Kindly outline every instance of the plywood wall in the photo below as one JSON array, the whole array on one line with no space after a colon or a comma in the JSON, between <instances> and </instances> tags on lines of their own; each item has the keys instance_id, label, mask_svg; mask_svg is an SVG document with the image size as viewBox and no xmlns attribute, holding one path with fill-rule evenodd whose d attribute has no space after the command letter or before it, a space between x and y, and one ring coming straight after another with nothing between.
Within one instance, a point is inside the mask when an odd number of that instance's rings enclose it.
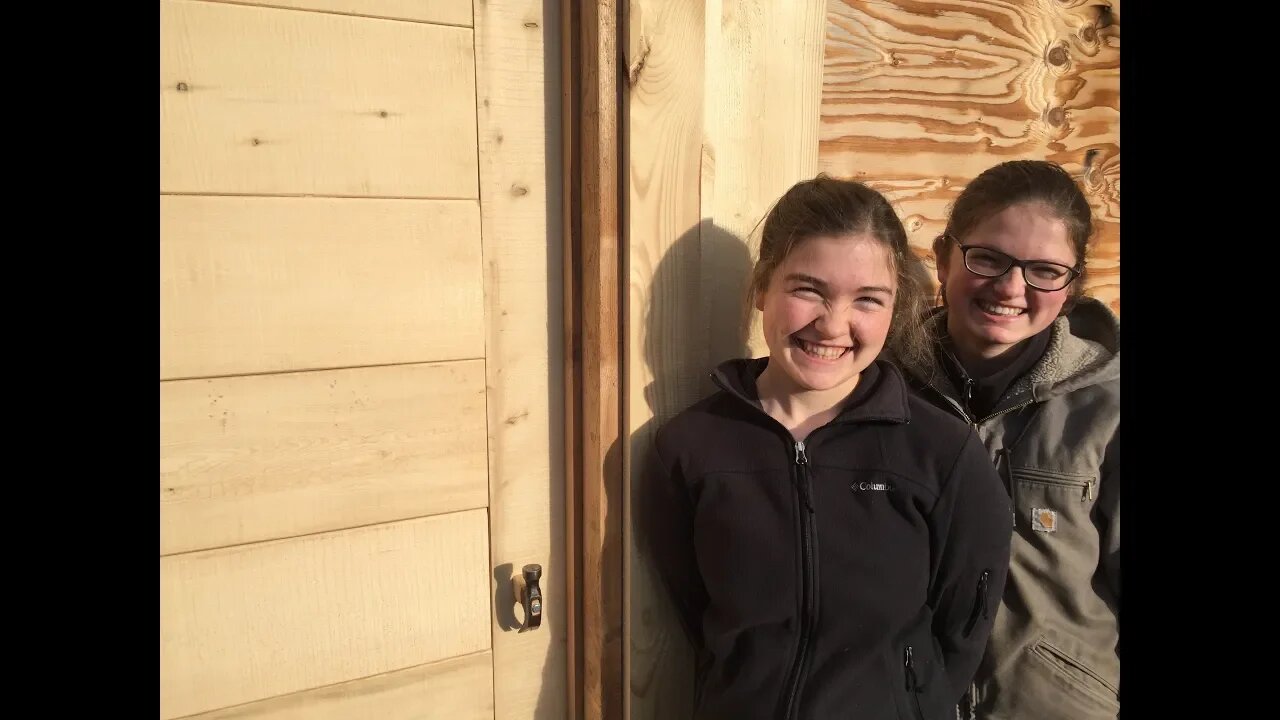
<instances>
[{"instance_id":1,"label":"plywood wall","mask_svg":"<svg viewBox=\"0 0 1280 720\"><path fill-rule=\"evenodd\" d=\"M1047 159L1061 164L1082 182L1099 226L1089 254L1087 291L1119 312L1120 156L1119 144L1120 0L1020 0L1009 2L878 0L829 0L826 20L820 140L820 169L831 174L865 180L895 201L914 247L931 262L931 241L943 230L948 207L969 180L991 165L1014 159Z\"/></svg>"},{"instance_id":2,"label":"plywood wall","mask_svg":"<svg viewBox=\"0 0 1280 720\"><path fill-rule=\"evenodd\" d=\"M644 491L636 481L634 458L643 457L655 427L709 391L708 373L718 361L747 354L752 343L743 304L752 251L747 238L775 199L795 182L816 173L824 4L815 0L636 0L629 4L625 125L628 259L627 380L628 465L633 493ZM628 619L630 717L656 720L687 716L691 706L693 673L689 648L642 552L629 532Z\"/></svg>"}]
</instances>

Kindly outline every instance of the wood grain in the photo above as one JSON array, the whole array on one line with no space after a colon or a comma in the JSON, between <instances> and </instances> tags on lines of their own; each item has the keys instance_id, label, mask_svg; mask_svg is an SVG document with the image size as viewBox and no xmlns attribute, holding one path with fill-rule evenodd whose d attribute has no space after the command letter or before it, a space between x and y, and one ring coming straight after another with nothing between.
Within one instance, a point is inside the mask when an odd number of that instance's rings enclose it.
<instances>
[{"instance_id":1,"label":"wood grain","mask_svg":"<svg viewBox=\"0 0 1280 720\"><path fill-rule=\"evenodd\" d=\"M475 201L429 201L179 196L160 197L160 378L164 379L484 357L484 333L479 206Z\"/></svg>"},{"instance_id":2,"label":"wood grain","mask_svg":"<svg viewBox=\"0 0 1280 720\"><path fill-rule=\"evenodd\" d=\"M472 0L209 0L215 2L308 10L375 18L392 19L470 27L472 23Z\"/></svg>"},{"instance_id":3,"label":"wood grain","mask_svg":"<svg viewBox=\"0 0 1280 720\"><path fill-rule=\"evenodd\" d=\"M917 252L932 262L931 241L943 229L949 206L970 179L994 164L1013 159L1047 159L1061 164L1081 181L1099 224L1089 254L1087 291L1119 310L1119 0L1098 3L1075 0L1060 2L1014 2L830 0L828 10L820 144L820 168L827 173L865 180L895 201Z\"/></svg>"},{"instance_id":4,"label":"wood grain","mask_svg":"<svg viewBox=\"0 0 1280 720\"><path fill-rule=\"evenodd\" d=\"M538 0L469 1L305 0L214 2L161 2L162 446L163 503L161 616L162 716L208 713L233 717L415 716L562 719L565 702L563 583L557 396L560 371L550 318L558 316L558 235L547 221L555 139L544 131L560 122L547 106L544 59L558 50ZM510 624L512 587L501 572L531 562L542 563L548 617L539 632L517 635ZM439 9L466 12L460 27L433 26Z\"/></svg>"},{"instance_id":5,"label":"wood grain","mask_svg":"<svg viewBox=\"0 0 1280 720\"><path fill-rule=\"evenodd\" d=\"M383 673L490 648L488 598L486 513L481 509L427 518L237 547L160 558L160 717L174 718Z\"/></svg>"},{"instance_id":6,"label":"wood grain","mask_svg":"<svg viewBox=\"0 0 1280 720\"><path fill-rule=\"evenodd\" d=\"M580 46L583 3L572 0L560 0L560 37L562 212L563 244L561 257L563 382L562 386L564 441L564 539L566 654L566 695L565 720L580 720L583 716L584 695L583 680L586 659L582 653L584 589L582 585L583 562L582 557L582 379L581 326L582 310L580 292L582 189L580 164L582 137L578 119L581 106L581 90L584 59Z\"/></svg>"},{"instance_id":7,"label":"wood grain","mask_svg":"<svg viewBox=\"0 0 1280 720\"><path fill-rule=\"evenodd\" d=\"M487 506L484 361L462 362L166 382L160 386L160 551L161 555L294 536Z\"/></svg>"},{"instance_id":8,"label":"wood grain","mask_svg":"<svg viewBox=\"0 0 1280 720\"><path fill-rule=\"evenodd\" d=\"M565 193L572 200L567 226L572 227L572 251L566 255L566 334L570 341L567 356L574 359L566 369L567 405L575 413L566 447L572 458L569 499L574 533L568 561L578 566L581 595L575 599L576 618L571 648L571 668L578 675L572 685L571 716L597 720L623 717L625 704L624 646L624 498L622 418L621 296L622 268L619 250L618 79L617 8L612 0L573 4L565 44L570 69L564 112L568 153Z\"/></svg>"},{"instance_id":9,"label":"wood grain","mask_svg":"<svg viewBox=\"0 0 1280 720\"><path fill-rule=\"evenodd\" d=\"M745 303L755 229L779 195L796 182L816 174L825 4L819 0L785 3L756 0L714 0L704 3L670 1L632 2L629 17L628 189L629 317L627 426L630 436L626 469L634 506L644 487L635 460L644 457L657 426L713 390L707 375L718 362L762 351L763 343L750 337L752 322ZM692 709L693 670L690 649L628 519L628 623L630 718L687 717Z\"/></svg>"},{"instance_id":10,"label":"wood grain","mask_svg":"<svg viewBox=\"0 0 1280 720\"><path fill-rule=\"evenodd\" d=\"M560 287L548 280L558 276L562 240L548 221L548 154L557 151L554 138L548 136L543 0L487 0L474 4L480 150L480 189L484 248L492 567L509 567L516 576L525 563L541 563L545 613L542 626L537 632L518 633L501 622L501 607L493 623L495 715L499 720L558 720L566 716L566 654L563 477L551 469L560 465L564 441L561 417L551 399L561 397L563 371L551 342L550 327L559 330L561 311ZM502 605L513 601L510 585L495 583L495 596Z\"/></svg>"},{"instance_id":11,"label":"wood grain","mask_svg":"<svg viewBox=\"0 0 1280 720\"><path fill-rule=\"evenodd\" d=\"M222 3L163 0L160 4L160 192L305 195L414 198L476 198L475 73L470 29Z\"/></svg>"},{"instance_id":12,"label":"wood grain","mask_svg":"<svg viewBox=\"0 0 1280 720\"><path fill-rule=\"evenodd\" d=\"M705 28L708 4L695 0L632 0L629 11L627 64L629 88L626 113L628 298L627 428L631 439L625 467L633 493L642 486L635 474L636 458L643 458L655 426L692 400L700 388L709 353L699 287L699 240L706 71ZM636 532L629 527L627 575L628 719L684 718L692 716L693 656L664 590L636 542Z\"/></svg>"},{"instance_id":13,"label":"wood grain","mask_svg":"<svg viewBox=\"0 0 1280 720\"><path fill-rule=\"evenodd\" d=\"M741 318L748 288L748 272L744 272L742 257L727 240L747 241L752 261L758 252L758 228L778 198L796 182L814 177L817 172L825 3L819 0L780 3L760 0L720 0L709 5L706 26L707 82L705 104L706 126L703 153L701 196L703 227L700 249L700 291L708 326L711 365L743 355ZM760 332L759 313L748 307L750 323L746 331L750 355L768 353Z\"/></svg>"},{"instance_id":14,"label":"wood grain","mask_svg":"<svg viewBox=\"0 0 1280 720\"><path fill-rule=\"evenodd\" d=\"M411 668L191 716L189 720L346 720L354 718L375 718L379 720L493 720L492 653L484 651Z\"/></svg>"}]
</instances>

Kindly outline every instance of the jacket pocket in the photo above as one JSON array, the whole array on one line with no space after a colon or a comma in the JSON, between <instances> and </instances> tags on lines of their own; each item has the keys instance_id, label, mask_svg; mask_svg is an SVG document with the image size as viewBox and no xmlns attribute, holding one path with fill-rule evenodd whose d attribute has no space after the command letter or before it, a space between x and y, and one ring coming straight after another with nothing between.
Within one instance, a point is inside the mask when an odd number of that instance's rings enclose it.
<instances>
[{"instance_id":1,"label":"jacket pocket","mask_svg":"<svg viewBox=\"0 0 1280 720\"><path fill-rule=\"evenodd\" d=\"M1073 686L1088 696L1100 701L1107 705L1119 708L1119 694L1117 688L1082 662L1073 657L1042 637L1031 647L1031 653L1068 681Z\"/></svg>"},{"instance_id":2,"label":"jacket pocket","mask_svg":"<svg viewBox=\"0 0 1280 720\"><path fill-rule=\"evenodd\" d=\"M1055 536L1072 536L1071 540L1063 538L1062 543L1073 541L1075 536L1085 530L1094 531L1093 522L1090 517L1096 495L1096 476L1066 473L1026 467L1013 467L1012 472L1012 498L1015 514L1015 528L1025 534Z\"/></svg>"},{"instance_id":3,"label":"jacket pocket","mask_svg":"<svg viewBox=\"0 0 1280 720\"><path fill-rule=\"evenodd\" d=\"M968 619L962 633L963 638L969 637L980 619L988 619L990 615L989 583L991 571L984 568L979 578L977 585L973 606Z\"/></svg>"},{"instance_id":4,"label":"jacket pocket","mask_svg":"<svg viewBox=\"0 0 1280 720\"><path fill-rule=\"evenodd\" d=\"M900 679L896 685L900 716L906 720L936 720L943 717L953 720L956 708L954 698L950 698L950 682L945 670L940 647L935 637L926 630L907 639L905 643L897 646L897 665Z\"/></svg>"},{"instance_id":5,"label":"jacket pocket","mask_svg":"<svg viewBox=\"0 0 1280 720\"><path fill-rule=\"evenodd\" d=\"M1097 482L1096 476L1061 472L1027 467L1016 467L1011 470L1016 481L1078 491L1081 502L1091 502L1096 498Z\"/></svg>"},{"instance_id":6,"label":"jacket pocket","mask_svg":"<svg viewBox=\"0 0 1280 720\"><path fill-rule=\"evenodd\" d=\"M921 704L920 696L923 690L915 663L915 654L913 645L906 645L904 652L904 676L908 710L914 720L926 720Z\"/></svg>"}]
</instances>

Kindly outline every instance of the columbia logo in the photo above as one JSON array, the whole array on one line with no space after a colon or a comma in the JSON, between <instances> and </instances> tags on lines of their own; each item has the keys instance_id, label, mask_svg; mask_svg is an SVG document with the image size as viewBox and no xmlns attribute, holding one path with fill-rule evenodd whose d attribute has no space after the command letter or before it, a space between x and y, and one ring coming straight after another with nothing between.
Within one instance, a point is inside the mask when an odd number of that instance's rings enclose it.
<instances>
[{"instance_id":1,"label":"columbia logo","mask_svg":"<svg viewBox=\"0 0 1280 720\"><path fill-rule=\"evenodd\" d=\"M851 490L855 492L864 491L891 491L895 490L895 486L890 483L866 482L860 482L851 484Z\"/></svg>"}]
</instances>

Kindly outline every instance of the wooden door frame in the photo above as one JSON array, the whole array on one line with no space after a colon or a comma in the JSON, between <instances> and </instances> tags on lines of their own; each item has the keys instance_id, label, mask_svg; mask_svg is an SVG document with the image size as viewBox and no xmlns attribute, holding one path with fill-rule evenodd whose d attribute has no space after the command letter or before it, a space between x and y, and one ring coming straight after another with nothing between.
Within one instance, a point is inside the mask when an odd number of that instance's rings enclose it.
<instances>
[{"instance_id":1,"label":"wooden door frame","mask_svg":"<svg viewBox=\"0 0 1280 720\"><path fill-rule=\"evenodd\" d=\"M624 633L624 509L625 390L624 361L625 276L623 142L620 132L622 76L618 29L625 26L625 5L614 0L560 0L562 29L563 191L565 216L564 285L566 536L568 659L568 717L577 720L623 719L624 715L626 648Z\"/></svg>"}]
</instances>

